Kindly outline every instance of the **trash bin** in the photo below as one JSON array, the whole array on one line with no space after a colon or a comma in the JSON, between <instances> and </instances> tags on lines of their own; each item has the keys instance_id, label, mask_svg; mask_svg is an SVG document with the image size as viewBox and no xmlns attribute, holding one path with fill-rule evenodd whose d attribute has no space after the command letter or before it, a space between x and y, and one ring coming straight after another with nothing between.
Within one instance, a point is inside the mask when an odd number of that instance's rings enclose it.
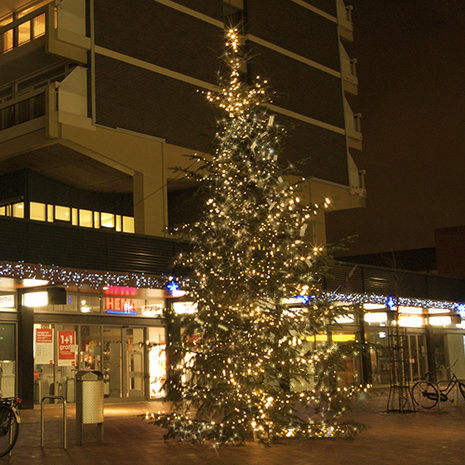
<instances>
[{"instance_id":1,"label":"trash bin","mask_svg":"<svg viewBox=\"0 0 465 465\"><path fill-rule=\"evenodd\" d=\"M99 441L103 442L104 403L104 383L103 374L99 371L79 371L76 375L76 422L78 443L82 445L83 431L83 424L98 424L98 429Z\"/></svg>"}]
</instances>

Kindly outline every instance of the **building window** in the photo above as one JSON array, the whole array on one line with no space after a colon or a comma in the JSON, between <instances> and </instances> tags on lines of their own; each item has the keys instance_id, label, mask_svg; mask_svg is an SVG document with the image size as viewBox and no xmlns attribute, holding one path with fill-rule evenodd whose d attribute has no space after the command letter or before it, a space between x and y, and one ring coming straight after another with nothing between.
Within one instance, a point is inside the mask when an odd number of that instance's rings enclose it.
<instances>
[{"instance_id":1,"label":"building window","mask_svg":"<svg viewBox=\"0 0 465 465\"><path fill-rule=\"evenodd\" d=\"M33 18L32 22L33 30L33 39L37 38L45 34L45 13L42 14Z\"/></svg>"},{"instance_id":2,"label":"building window","mask_svg":"<svg viewBox=\"0 0 465 465\"><path fill-rule=\"evenodd\" d=\"M76 208L72 208L72 224L73 226L77 226L78 224L78 209Z\"/></svg>"},{"instance_id":3,"label":"building window","mask_svg":"<svg viewBox=\"0 0 465 465\"><path fill-rule=\"evenodd\" d=\"M30 211L29 216L31 220L44 221L46 221L46 206L44 203L34 202L30 202L29 207L30 207Z\"/></svg>"},{"instance_id":4,"label":"building window","mask_svg":"<svg viewBox=\"0 0 465 465\"><path fill-rule=\"evenodd\" d=\"M111 213L102 212L101 215L101 226L107 228L115 228L115 215Z\"/></svg>"},{"instance_id":5,"label":"building window","mask_svg":"<svg viewBox=\"0 0 465 465\"><path fill-rule=\"evenodd\" d=\"M55 206L55 220L62 221L70 222L71 220L71 216L70 207L60 206Z\"/></svg>"},{"instance_id":6,"label":"building window","mask_svg":"<svg viewBox=\"0 0 465 465\"><path fill-rule=\"evenodd\" d=\"M134 233L135 231L134 217L123 216L123 232L130 233Z\"/></svg>"},{"instance_id":7,"label":"building window","mask_svg":"<svg viewBox=\"0 0 465 465\"><path fill-rule=\"evenodd\" d=\"M9 51L13 49L13 29L9 29L2 34L0 36L0 51L4 53Z\"/></svg>"},{"instance_id":8,"label":"building window","mask_svg":"<svg viewBox=\"0 0 465 465\"><path fill-rule=\"evenodd\" d=\"M81 209L79 209L79 226L84 227L92 228L93 226L93 212L89 210Z\"/></svg>"},{"instance_id":9,"label":"building window","mask_svg":"<svg viewBox=\"0 0 465 465\"><path fill-rule=\"evenodd\" d=\"M100 216L99 212L94 212L94 228L100 228Z\"/></svg>"},{"instance_id":10,"label":"building window","mask_svg":"<svg viewBox=\"0 0 465 465\"><path fill-rule=\"evenodd\" d=\"M30 41L31 39L31 22L29 21L25 21L19 25L17 29L18 31L18 46L20 46Z\"/></svg>"},{"instance_id":11,"label":"building window","mask_svg":"<svg viewBox=\"0 0 465 465\"><path fill-rule=\"evenodd\" d=\"M23 202L19 202L12 205L12 216L16 218L24 218L24 204Z\"/></svg>"},{"instance_id":12,"label":"building window","mask_svg":"<svg viewBox=\"0 0 465 465\"><path fill-rule=\"evenodd\" d=\"M54 209L53 205L47 205L47 221L49 222L53 222L54 220Z\"/></svg>"},{"instance_id":13,"label":"building window","mask_svg":"<svg viewBox=\"0 0 465 465\"><path fill-rule=\"evenodd\" d=\"M97 296L82 296L81 295L79 305L81 314L82 313L97 313L101 312L101 297Z\"/></svg>"}]
</instances>

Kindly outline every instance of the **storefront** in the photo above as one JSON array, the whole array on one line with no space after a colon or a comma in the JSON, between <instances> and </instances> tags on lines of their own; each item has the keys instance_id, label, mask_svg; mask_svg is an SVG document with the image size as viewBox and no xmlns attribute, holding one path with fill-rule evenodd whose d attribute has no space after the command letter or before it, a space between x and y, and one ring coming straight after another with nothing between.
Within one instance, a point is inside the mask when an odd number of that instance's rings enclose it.
<instances>
[{"instance_id":1,"label":"storefront","mask_svg":"<svg viewBox=\"0 0 465 465\"><path fill-rule=\"evenodd\" d=\"M109 286L98 290L87 288L66 288L66 304L50 304L23 298L27 291L23 289L0 290L0 389L3 396L22 395L28 397L28 392L32 392L33 403L39 403L43 395L63 395L68 402L75 402L75 374L81 370L97 370L104 374L104 396L112 401L154 399L164 397L163 385L166 379L166 330L163 318L167 292L161 289ZM24 374L33 371L30 379ZM30 324L26 317L31 314ZM29 380L34 385L29 388Z\"/></svg>"},{"instance_id":2,"label":"storefront","mask_svg":"<svg viewBox=\"0 0 465 465\"><path fill-rule=\"evenodd\" d=\"M29 293L24 280L2 279L0 290L0 389L3 396L21 395L29 400L29 406L39 402L44 395L63 395L68 402L75 402L75 376L79 370L98 370L104 375L104 395L108 401L150 400L164 397L163 385L168 376L169 360L167 354L168 329L163 310L170 306L175 313L182 314L196 312L192 303L172 299L172 291L144 283L139 286L78 286L69 284L64 287L66 300L60 304L26 300L24 296ZM307 345L351 344L355 341L366 341L369 347L357 356L347 357L345 365L340 368L337 375L341 384L371 384L375 386L389 386L393 379L393 345L401 343L404 380L409 383L424 377L430 371L438 380L448 377L453 370L460 379L465 379L465 326L458 303L424 302L392 306L385 302L373 303L365 301L371 297L360 296L365 302L356 301L352 299L335 301L335 305L353 305L362 310L342 317L329 332L298 342ZM294 386L291 381L291 389L306 389L311 386ZM45 284L34 279L29 285Z\"/></svg>"}]
</instances>

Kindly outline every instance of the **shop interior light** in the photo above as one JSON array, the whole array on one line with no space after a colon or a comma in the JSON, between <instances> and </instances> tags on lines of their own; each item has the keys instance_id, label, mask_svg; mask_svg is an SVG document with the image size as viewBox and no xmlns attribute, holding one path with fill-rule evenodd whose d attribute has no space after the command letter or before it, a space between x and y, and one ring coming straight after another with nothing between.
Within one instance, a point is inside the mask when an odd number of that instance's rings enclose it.
<instances>
[{"instance_id":1,"label":"shop interior light","mask_svg":"<svg viewBox=\"0 0 465 465\"><path fill-rule=\"evenodd\" d=\"M364 314L364 320L365 322L370 324L374 324L378 323L379 324L386 323L388 319L388 316L387 312L370 312Z\"/></svg>"},{"instance_id":2,"label":"shop interior light","mask_svg":"<svg viewBox=\"0 0 465 465\"><path fill-rule=\"evenodd\" d=\"M452 321L450 316L435 316L429 318L429 324L432 326L447 326L452 324Z\"/></svg>"},{"instance_id":3,"label":"shop interior light","mask_svg":"<svg viewBox=\"0 0 465 465\"><path fill-rule=\"evenodd\" d=\"M192 302L174 302L173 305L173 309L176 314L194 314L197 310L197 305Z\"/></svg>"},{"instance_id":4,"label":"shop interior light","mask_svg":"<svg viewBox=\"0 0 465 465\"><path fill-rule=\"evenodd\" d=\"M354 315L352 314L346 314L348 315L343 315L336 317L335 321L339 324L347 324L354 323Z\"/></svg>"},{"instance_id":5,"label":"shop interior light","mask_svg":"<svg viewBox=\"0 0 465 465\"><path fill-rule=\"evenodd\" d=\"M47 289L43 291L29 292L23 294L23 306L28 307L42 307L48 305L48 294Z\"/></svg>"},{"instance_id":6,"label":"shop interior light","mask_svg":"<svg viewBox=\"0 0 465 465\"><path fill-rule=\"evenodd\" d=\"M399 306L398 309L399 313L408 314L419 315L423 314L423 308L419 307L409 306Z\"/></svg>"},{"instance_id":7,"label":"shop interior light","mask_svg":"<svg viewBox=\"0 0 465 465\"><path fill-rule=\"evenodd\" d=\"M419 316L405 316L403 315L399 317L399 326L404 327L423 327L424 325L424 318Z\"/></svg>"},{"instance_id":8,"label":"shop interior light","mask_svg":"<svg viewBox=\"0 0 465 465\"><path fill-rule=\"evenodd\" d=\"M365 310L382 310L386 309L386 305L382 304L372 303L365 303L364 302L363 307Z\"/></svg>"}]
</instances>

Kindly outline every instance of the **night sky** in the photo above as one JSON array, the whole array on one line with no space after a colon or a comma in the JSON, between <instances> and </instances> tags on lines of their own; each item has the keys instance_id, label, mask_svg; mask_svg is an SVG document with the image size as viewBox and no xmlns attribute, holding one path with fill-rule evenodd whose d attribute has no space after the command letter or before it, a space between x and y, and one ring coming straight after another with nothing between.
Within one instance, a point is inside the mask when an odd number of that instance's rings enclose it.
<instances>
[{"instance_id":1,"label":"night sky","mask_svg":"<svg viewBox=\"0 0 465 465\"><path fill-rule=\"evenodd\" d=\"M354 0L353 14L355 41L350 54L358 59L359 95L349 99L354 112L362 112L363 152L351 151L359 168L367 171L366 180L368 195L366 209L357 209L327 214L328 241L354 234L360 235L351 247L350 255L428 247L434 247L434 229L455 226L465 225L465 0L434 1L430 0Z\"/></svg>"}]
</instances>

